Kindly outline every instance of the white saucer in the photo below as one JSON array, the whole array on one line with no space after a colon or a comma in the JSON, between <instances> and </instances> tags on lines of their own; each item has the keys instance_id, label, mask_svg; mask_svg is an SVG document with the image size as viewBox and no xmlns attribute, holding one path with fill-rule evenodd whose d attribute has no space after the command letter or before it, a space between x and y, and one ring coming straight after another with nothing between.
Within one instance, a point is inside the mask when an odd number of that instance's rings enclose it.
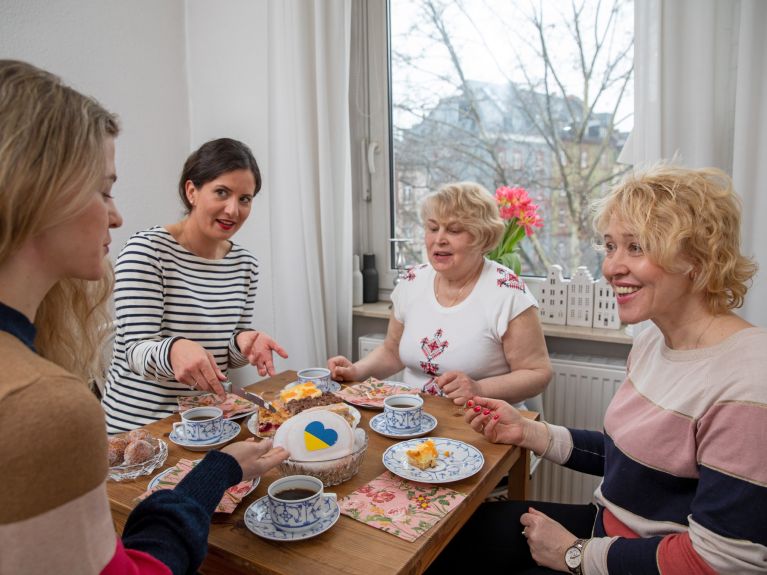
<instances>
[{"instance_id":1,"label":"white saucer","mask_svg":"<svg viewBox=\"0 0 767 575\"><path fill-rule=\"evenodd\" d=\"M413 432L404 432L395 430L391 430L386 426L385 413L378 414L372 418L369 423L370 428L377 433L386 437L398 439L405 439L419 437L427 434L434 430L437 425L437 420L434 416L422 411L420 430Z\"/></svg>"},{"instance_id":2,"label":"white saucer","mask_svg":"<svg viewBox=\"0 0 767 575\"><path fill-rule=\"evenodd\" d=\"M224 420L223 425L223 431L221 436L216 440L210 443L194 442L187 442L182 439L172 430L168 437L170 441L190 451L208 451L224 445L233 439L239 434L241 427L236 421Z\"/></svg>"},{"instance_id":3,"label":"white saucer","mask_svg":"<svg viewBox=\"0 0 767 575\"><path fill-rule=\"evenodd\" d=\"M247 528L255 534L266 539L277 541L297 541L313 537L326 531L335 524L340 516L340 509L334 496L323 496L323 502L328 515L309 528L294 532L282 531L273 525L269 513L267 500L269 496L264 496L249 506L245 512L244 521Z\"/></svg>"}]
</instances>

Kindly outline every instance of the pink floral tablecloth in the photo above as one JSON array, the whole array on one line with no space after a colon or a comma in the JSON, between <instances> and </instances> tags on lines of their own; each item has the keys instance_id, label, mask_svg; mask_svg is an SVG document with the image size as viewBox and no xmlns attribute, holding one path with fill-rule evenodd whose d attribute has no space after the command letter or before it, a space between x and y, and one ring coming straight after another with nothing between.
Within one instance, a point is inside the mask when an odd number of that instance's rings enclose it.
<instances>
[{"instance_id":1,"label":"pink floral tablecloth","mask_svg":"<svg viewBox=\"0 0 767 575\"><path fill-rule=\"evenodd\" d=\"M412 482L394 475L388 471L338 502L343 514L408 541L414 541L444 517L465 498L465 494L440 486Z\"/></svg>"}]
</instances>

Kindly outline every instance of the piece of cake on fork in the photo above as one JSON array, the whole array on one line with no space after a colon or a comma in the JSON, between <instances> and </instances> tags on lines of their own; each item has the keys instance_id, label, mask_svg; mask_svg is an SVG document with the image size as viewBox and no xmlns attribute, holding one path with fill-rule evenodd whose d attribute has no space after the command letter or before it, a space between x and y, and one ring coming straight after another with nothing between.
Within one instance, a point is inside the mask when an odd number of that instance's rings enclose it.
<instances>
[{"instance_id":1,"label":"piece of cake on fork","mask_svg":"<svg viewBox=\"0 0 767 575\"><path fill-rule=\"evenodd\" d=\"M438 453L434 442L432 439L428 439L413 448L405 450L409 464L410 464L422 470L425 470L435 465Z\"/></svg>"}]
</instances>

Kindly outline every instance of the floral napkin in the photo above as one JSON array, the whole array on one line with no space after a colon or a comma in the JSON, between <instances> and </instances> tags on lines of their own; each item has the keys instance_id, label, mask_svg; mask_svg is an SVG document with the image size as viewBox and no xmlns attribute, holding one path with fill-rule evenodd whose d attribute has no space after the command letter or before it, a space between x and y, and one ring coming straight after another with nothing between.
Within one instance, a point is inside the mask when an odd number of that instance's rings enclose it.
<instances>
[{"instance_id":1,"label":"floral napkin","mask_svg":"<svg viewBox=\"0 0 767 575\"><path fill-rule=\"evenodd\" d=\"M221 408L224 413L224 418L227 419L245 413L254 411L257 408L253 402L230 393L227 394L225 400L220 399L218 396L212 393L205 393L193 396L179 396L177 399L179 406L179 412L184 412L192 408L198 407L215 406Z\"/></svg>"},{"instance_id":2,"label":"floral napkin","mask_svg":"<svg viewBox=\"0 0 767 575\"><path fill-rule=\"evenodd\" d=\"M401 383L381 381L374 378L369 378L366 382L349 386L335 392L336 396L353 405L378 409L383 409L383 403L385 398L391 395L403 393L418 394L418 391Z\"/></svg>"},{"instance_id":3,"label":"floral napkin","mask_svg":"<svg viewBox=\"0 0 767 575\"><path fill-rule=\"evenodd\" d=\"M394 475L387 471L369 483L338 501L342 513L362 522L411 542L427 531L461 502L467 495L440 486L420 483L414 483Z\"/></svg>"},{"instance_id":4,"label":"floral napkin","mask_svg":"<svg viewBox=\"0 0 767 575\"><path fill-rule=\"evenodd\" d=\"M156 481L156 485L138 497L136 502L141 501L156 491L163 489L173 489L192 469L200 460L194 460L180 459L176 465L163 472L162 476ZM232 513L245 496L251 492L254 486L254 480L240 482L226 491L215 510L216 513Z\"/></svg>"}]
</instances>

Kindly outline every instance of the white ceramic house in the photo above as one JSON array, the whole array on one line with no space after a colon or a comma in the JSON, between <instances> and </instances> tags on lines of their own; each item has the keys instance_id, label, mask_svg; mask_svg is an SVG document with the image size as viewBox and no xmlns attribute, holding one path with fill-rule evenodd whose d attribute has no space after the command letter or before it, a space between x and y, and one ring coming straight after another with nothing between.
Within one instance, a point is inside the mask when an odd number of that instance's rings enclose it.
<instances>
[{"instance_id":1,"label":"white ceramic house","mask_svg":"<svg viewBox=\"0 0 767 575\"><path fill-rule=\"evenodd\" d=\"M545 282L541 289L541 296L539 301L540 307L540 316L542 323L561 325L566 325L567 315L567 287L569 280L564 280L562 267L556 264L552 264L549 268Z\"/></svg>"},{"instance_id":2,"label":"white ceramic house","mask_svg":"<svg viewBox=\"0 0 767 575\"><path fill-rule=\"evenodd\" d=\"M567 286L568 298L566 323L571 326L592 327L594 302L594 279L586 266L580 266L576 270Z\"/></svg>"},{"instance_id":3,"label":"white ceramic house","mask_svg":"<svg viewBox=\"0 0 767 575\"><path fill-rule=\"evenodd\" d=\"M618 314L616 301L614 292L612 288L603 277L598 280L594 285L595 294L593 315L594 313L593 327L612 329L619 329L621 324Z\"/></svg>"}]
</instances>

